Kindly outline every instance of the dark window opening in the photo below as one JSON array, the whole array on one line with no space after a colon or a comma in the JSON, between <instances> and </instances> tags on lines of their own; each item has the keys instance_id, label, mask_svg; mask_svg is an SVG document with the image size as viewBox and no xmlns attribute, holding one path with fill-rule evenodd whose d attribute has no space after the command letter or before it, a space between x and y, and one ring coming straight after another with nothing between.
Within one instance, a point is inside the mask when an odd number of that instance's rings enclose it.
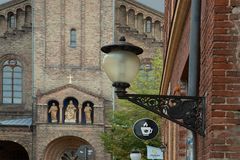
<instances>
[{"instance_id":1,"label":"dark window opening","mask_svg":"<svg viewBox=\"0 0 240 160\"><path fill-rule=\"evenodd\" d=\"M70 34L70 47L75 48L76 48L77 42L76 44L77 39L76 30L75 29L71 29Z\"/></svg>"}]
</instances>

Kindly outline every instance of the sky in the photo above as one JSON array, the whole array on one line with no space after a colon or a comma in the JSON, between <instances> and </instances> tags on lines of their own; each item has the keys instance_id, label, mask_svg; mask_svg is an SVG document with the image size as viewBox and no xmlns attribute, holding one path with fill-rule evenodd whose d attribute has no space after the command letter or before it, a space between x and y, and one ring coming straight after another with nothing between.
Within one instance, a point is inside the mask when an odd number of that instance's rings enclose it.
<instances>
[{"instance_id":1,"label":"sky","mask_svg":"<svg viewBox=\"0 0 240 160\"><path fill-rule=\"evenodd\" d=\"M11 0L0 0L0 4L6 2Z\"/></svg>"},{"instance_id":2,"label":"sky","mask_svg":"<svg viewBox=\"0 0 240 160\"><path fill-rule=\"evenodd\" d=\"M164 12L164 0L137 0L137 1L150 7L154 9L159 11Z\"/></svg>"},{"instance_id":3,"label":"sky","mask_svg":"<svg viewBox=\"0 0 240 160\"><path fill-rule=\"evenodd\" d=\"M137 0L137 1L146 5L156 10L163 12L164 10L164 0ZM0 4L6 2L11 0L0 0Z\"/></svg>"}]
</instances>

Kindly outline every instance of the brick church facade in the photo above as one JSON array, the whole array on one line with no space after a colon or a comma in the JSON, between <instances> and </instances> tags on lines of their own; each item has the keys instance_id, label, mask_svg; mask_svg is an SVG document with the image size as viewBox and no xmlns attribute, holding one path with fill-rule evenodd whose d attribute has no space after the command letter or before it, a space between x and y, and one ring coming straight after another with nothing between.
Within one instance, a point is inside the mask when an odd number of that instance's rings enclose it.
<instances>
[{"instance_id":1,"label":"brick church facade","mask_svg":"<svg viewBox=\"0 0 240 160\"><path fill-rule=\"evenodd\" d=\"M164 25L165 31L165 42L166 42L164 55L165 61L161 90L161 94L166 94L189 95L188 90L190 85L189 80L191 64L190 51L190 34L193 29L191 25L191 20L193 16L191 9L193 2L200 2L200 17L199 38L198 42L199 46L199 66L195 68L199 76L197 86L197 95L205 97L205 117L204 121L206 126L205 131L205 136L198 135L193 139L189 131L184 128L177 125L166 120L163 128L164 138L167 148L165 155L165 160L184 160L188 159L207 160L235 160L240 159L239 123L240 121L239 115L240 105L240 94L239 90L240 86L239 44L240 25L239 21L240 13L240 0L204 0L198 1L192 0L165 0L165 21ZM192 145L194 141L196 142L194 146ZM194 153L193 148L196 149Z\"/></svg>"},{"instance_id":2,"label":"brick church facade","mask_svg":"<svg viewBox=\"0 0 240 160\"><path fill-rule=\"evenodd\" d=\"M162 48L162 30L163 14L132 0L76 0L72 1L66 0L14 0L0 5L0 98L0 157L6 160L19 159L48 160L81 158L86 152L91 160L110 160L110 155L105 152L100 136L105 130L107 122L106 114L111 110L112 93L111 84L103 71L101 66L103 54L100 50L101 46L108 44L125 34L126 40L145 49L145 53L141 58L142 65L149 65L150 61L157 49Z\"/></svg>"}]
</instances>

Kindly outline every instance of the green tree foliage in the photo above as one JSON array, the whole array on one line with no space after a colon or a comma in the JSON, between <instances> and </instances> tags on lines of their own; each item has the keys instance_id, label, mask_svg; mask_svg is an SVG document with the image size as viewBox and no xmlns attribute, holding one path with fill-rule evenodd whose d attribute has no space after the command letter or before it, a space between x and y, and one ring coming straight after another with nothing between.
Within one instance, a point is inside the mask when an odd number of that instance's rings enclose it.
<instances>
[{"instance_id":1,"label":"green tree foliage","mask_svg":"<svg viewBox=\"0 0 240 160\"><path fill-rule=\"evenodd\" d=\"M154 120L159 124L161 124L161 118L157 115L132 103L125 100L118 100L117 103L118 109L114 113L114 117L111 122L111 127L104 133L103 133L101 137L104 143L105 149L114 156L116 160L125 160L129 159L129 155L132 149L139 149L141 153L146 157L146 145L159 146L161 145L161 137L160 132L154 139L145 141L139 139L134 136L132 129L133 124L139 119L144 118L150 118ZM159 50L156 55L151 62L152 66L151 70L147 65L142 66L140 71L136 79L132 84L129 92L137 93L142 94L159 94L159 90L160 82L162 71L162 60Z\"/></svg>"},{"instance_id":2,"label":"green tree foliage","mask_svg":"<svg viewBox=\"0 0 240 160\"><path fill-rule=\"evenodd\" d=\"M131 85L130 91L131 90L136 93L143 94L159 94L161 80L162 72L162 63L163 63L160 51L160 49L156 51L156 53L151 62L151 65L147 64L148 65L142 65L140 70L136 79Z\"/></svg>"}]
</instances>

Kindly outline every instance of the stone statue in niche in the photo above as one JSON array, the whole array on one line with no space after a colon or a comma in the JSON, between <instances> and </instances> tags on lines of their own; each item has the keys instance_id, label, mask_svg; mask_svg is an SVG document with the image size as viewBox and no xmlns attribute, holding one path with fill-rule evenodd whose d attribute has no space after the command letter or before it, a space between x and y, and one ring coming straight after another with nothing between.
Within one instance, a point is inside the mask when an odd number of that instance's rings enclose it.
<instances>
[{"instance_id":1,"label":"stone statue in niche","mask_svg":"<svg viewBox=\"0 0 240 160\"><path fill-rule=\"evenodd\" d=\"M58 108L54 102L53 101L52 105L49 110L48 113L50 113L51 118L51 122L54 123L58 122L57 113L58 115Z\"/></svg>"},{"instance_id":2,"label":"stone statue in niche","mask_svg":"<svg viewBox=\"0 0 240 160\"><path fill-rule=\"evenodd\" d=\"M77 108L75 107L72 100L70 100L68 106L66 107L65 114L65 122L74 122L75 124L76 120Z\"/></svg>"},{"instance_id":3,"label":"stone statue in niche","mask_svg":"<svg viewBox=\"0 0 240 160\"><path fill-rule=\"evenodd\" d=\"M92 112L92 108L91 108L89 103L88 102L84 109L85 116L86 120L86 124L92 124L92 120L91 116Z\"/></svg>"}]
</instances>

